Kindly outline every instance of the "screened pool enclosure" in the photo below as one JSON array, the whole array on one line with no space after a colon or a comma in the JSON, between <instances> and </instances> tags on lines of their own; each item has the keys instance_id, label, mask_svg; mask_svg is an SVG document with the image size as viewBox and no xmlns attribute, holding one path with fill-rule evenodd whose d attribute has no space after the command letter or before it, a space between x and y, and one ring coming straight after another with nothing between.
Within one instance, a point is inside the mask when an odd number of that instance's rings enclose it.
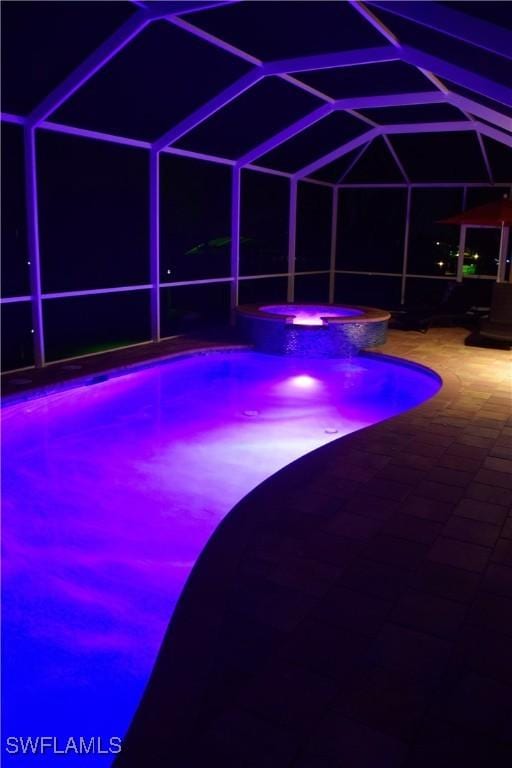
<instances>
[{"instance_id":1,"label":"screened pool enclosure","mask_svg":"<svg viewBox=\"0 0 512 768\"><path fill-rule=\"evenodd\" d=\"M229 323L232 308L240 303L296 301L341 302L391 308L440 294L448 281L465 282L477 305L488 303L492 281L510 279L508 229L447 225L439 221L471 207L510 194L512 183L512 10L509 2L195 2L9 2L2 3L2 351L4 371L22 369L118 347L147 343L188 331Z\"/></svg>"}]
</instances>

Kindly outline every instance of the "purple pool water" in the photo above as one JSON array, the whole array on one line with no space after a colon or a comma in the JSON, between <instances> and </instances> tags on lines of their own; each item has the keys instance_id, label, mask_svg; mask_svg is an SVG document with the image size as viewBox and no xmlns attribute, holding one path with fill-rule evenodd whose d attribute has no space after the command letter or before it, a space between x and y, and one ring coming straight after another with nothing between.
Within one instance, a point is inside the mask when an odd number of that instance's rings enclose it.
<instances>
[{"instance_id":1,"label":"purple pool water","mask_svg":"<svg viewBox=\"0 0 512 768\"><path fill-rule=\"evenodd\" d=\"M123 736L141 696L169 620L189 572L215 527L232 506L257 484L293 460L335 438L408 409L433 395L439 387L438 378L419 368L394 363L388 359L363 355L352 362L333 359L302 360L241 351L194 356L3 409L3 633L4 739L10 735L54 735L63 743L68 736L102 737L104 746L112 736ZM23 757L7 757L6 764L61 765L63 755ZM63 764L109 765L112 755L68 756Z\"/></svg>"},{"instance_id":2,"label":"purple pool water","mask_svg":"<svg viewBox=\"0 0 512 768\"><path fill-rule=\"evenodd\" d=\"M298 305L288 304L286 305L274 305L262 306L259 308L263 311L278 315L294 315L292 323L298 325L323 325L322 317L356 317L364 314L362 310L344 307L338 307L330 305Z\"/></svg>"}]
</instances>

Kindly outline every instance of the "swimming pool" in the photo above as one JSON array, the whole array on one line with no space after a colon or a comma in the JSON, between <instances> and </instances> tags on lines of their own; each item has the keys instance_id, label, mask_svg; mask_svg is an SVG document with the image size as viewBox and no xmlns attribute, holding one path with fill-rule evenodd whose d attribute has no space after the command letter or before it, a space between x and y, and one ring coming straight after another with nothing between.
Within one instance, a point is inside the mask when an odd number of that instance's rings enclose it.
<instances>
[{"instance_id":1,"label":"swimming pool","mask_svg":"<svg viewBox=\"0 0 512 768\"><path fill-rule=\"evenodd\" d=\"M228 351L190 356L86 386L7 406L3 412L3 644L3 735L54 735L62 746L69 736L101 737L104 747L111 737L122 737L138 704L177 599L198 556L221 519L252 488L286 464L333 439L406 410L433 396L441 384L438 377L421 368L376 355L362 355L353 359L297 359L244 351ZM14 765L109 765L113 755L66 756L23 757L18 754L5 762Z\"/></svg>"}]
</instances>

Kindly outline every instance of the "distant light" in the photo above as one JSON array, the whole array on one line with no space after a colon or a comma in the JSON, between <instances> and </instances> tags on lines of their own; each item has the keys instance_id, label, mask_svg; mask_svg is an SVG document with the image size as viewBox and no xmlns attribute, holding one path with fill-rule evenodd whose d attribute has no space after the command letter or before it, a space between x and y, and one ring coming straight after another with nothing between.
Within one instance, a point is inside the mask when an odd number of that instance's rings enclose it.
<instances>
[{"instance_id":1,"label":"distant light","mask_svg":"<svg viewBox=\"0 0 512 768\"><path fill-rule=\"evenodd\" d=\"M31 331L31 334L34 334L34 329L31 329L30 333Z\"/></svg>"},{"instance_id":2,"label":"distant light","mask_svg":"<svg viewBox=\"0 0 512 768\"><path fill-rule=\"evenodd\" d=\"M31 261L27 261L27 265L31 265Z\"/></svg>"},{"instance_id":3,"label":"distant light","mask_svg":"<svg viewBox=\"0 0 512 768\"><path fill-rule=\"evenodd\" d=\"M437 261L437 266L442 267L444 266L444 262L443 261L439 261L438 263Z\"/></svg>"},{"instance_id":4,"label":"distant light","mask_svg":"<svg viewBox=\"0 0 512 768\"><path fill-rule=\"evenodd\" d=\"M438 241L435 242L436 246L440 246L440 242Z\"/></svg>"},{"instance_id":5,"label":"distant light","mask_svg":"<svg viewBox=\"0 0 512 768\"><path fill-rule=\"evenodd\" d=\"M171 273L171 269L167 269L167 274L170 275Z\"/></svg>"},{"instance_id":6,"label":"distant light","mask_svg":"<svg viewBox=\"0 0 512 768\"><path fill-rule=\"evenodd\" d=\"M475 252L474 257L475 260L479 258L479 254L477 252L476 254Z\"/></svg>"}]
</instances>

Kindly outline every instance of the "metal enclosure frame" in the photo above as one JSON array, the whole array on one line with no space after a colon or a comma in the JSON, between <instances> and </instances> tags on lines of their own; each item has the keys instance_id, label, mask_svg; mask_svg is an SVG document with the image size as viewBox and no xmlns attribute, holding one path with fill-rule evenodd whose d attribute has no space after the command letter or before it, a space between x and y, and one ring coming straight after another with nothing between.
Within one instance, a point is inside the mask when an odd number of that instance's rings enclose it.
<instances>
[{"instance_id":1,"label":"metal enclosure frame","mask_svg":"<svg viewBox=\"0 0 512 768\"><path fill-rule=\"evenodd\" d=\"M486 183L412 183L390 140L392 135L468 131L476 133L490 185L512 191L511 183L494 184L482 136L486 136L512 149L512 118L478 100L478 95L512 108L512 89L410 46L403 45L378 17L379 8L419 24L454 38L512 60L512 32L437 4L362 2L358 0L339 0L350 4L384 39L381 47L350 50L277 61L264 62L192 24L193 12L230 4L230 0L222 2L155 3L149 5L136 0L137 12L105 41L26 117L2 113L1 120L23 126L25 147L25 177L31 295L1 298L2 303L31 302L35 367L45 366L43 302L61 298L133 291L150 291L151 338L154 343L160 340L160 292L162 288L199 284L230 283L231 309L238 303L238 287L241 280L288 277L287 299L294 300L295 275L325 274L329 276L329 302L334 302L336 274L365 274L394 276L401 280L401 302L405 301L407 278L453 279L445 276L413 275L407 271L411 198L413 188L462 188L483 187ZM149 239L150 283L92 290L43 293L41 285L36 137L38 131L50 131L147 150L149 159ZM252 65L252 69L165 133L152 143L56 123L51 120L51 115L151 23L162 19ZM172 282L161 281L159 252L160 156L163 152L232 167L231 206L231 275L225 278ZM322 105L235 160L173 147L174 143L266 77L278 77L324 101ZM369 272L336 269L339 194L344 188L403 188L407 190L402 267L401 273ZM289 178L290 189L288 271L280 274L239 276L242 169ZM434 86L432 91L349 98L336 100L300 80L301 72L400 60L417 69ZM332 188L330 270L295 272L298 183L318 184ZM337 111L344 111L361 121L361 134L295 172L289 173L255 164L259 158ZM349 172L375 139L382 138L404 180L398 184L344 184L344 176L334 184L311 178L311 174L356 149L360 150L344 175ZM391 107L445 103L458 108L466 119L433 123L378 124L357 111L366 108ZM461 280L466 227L461 227L457 280ZM475 98L469 98L449 89L439 76L475 94Z\"/></svg>"}]
</instances>

